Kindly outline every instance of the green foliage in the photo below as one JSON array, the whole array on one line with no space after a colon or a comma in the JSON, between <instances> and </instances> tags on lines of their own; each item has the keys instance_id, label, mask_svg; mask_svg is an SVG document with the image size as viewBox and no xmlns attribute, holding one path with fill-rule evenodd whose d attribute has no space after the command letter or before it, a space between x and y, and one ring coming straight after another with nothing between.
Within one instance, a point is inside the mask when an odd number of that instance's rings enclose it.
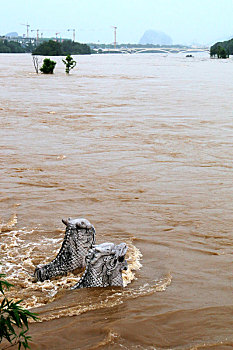
<instances>
[{"instance_id":1,"label":"green foliage","mask_svg":"<svg viewBox=\"0 0 233 350\"><path fill-rule=\"evenodd\" d=\"M13 300L9 300L5 295L4 289L9 290L13 285L8 282L4 279L5 275L0 273L0 292L3 298L1 302L0 311L0 344L4 338L11 344L14 345L18 344L18 349L21 349L22 345L25 349L30 349L28 342L32 337L26 335L29 329L28 324L28 319L38 320L38 319L35 313L31 313L31 312L23 308L19 305L22 300L15 302Z\"/></svg>"},{"instance_id":2,"label":"green foliage","mask_svg":"<svg viewBox=\"0 0 233 350\"><path fill-rule=\"evenodd\" d=\"M229 58L229 53L228 53L229 51L225 49L221 46L220 45L214 48L212 46L210 49L210 55L211 57L215 57L217 54L217 58L219 58L224 59Z\"/></svg>"},{"instance_id":3,"label":"green foliage","mask_svg":"<svg viewBox=\"0 0 233 350\"><path fill-rule=\"evenodd\" d=\"M17 42L4 40L0 40L0 53L24 53L25 51L25 49Z\"/></svg>"},{"instance_id":4,"label":"green foliage","mask_svg":"<svg viewBox=\"0 0 233 350\"><path fill-rule=\"evenodd\" d=\"M36 43L28 42L23 44L22 45L26 53L30 53L35 49L36 45Z\"/></svg>"},{"instance_id":5,"label":"green foliage","mask_svg":"<svg viewBox=\"0 0 233 350\"><path fill-rule=\"evenodd\" d=\"M219 58L226 59L227 58L227 54L225 49L223 47L219 46L218 45L217 52L217 57Z\"/></svg>"},{"instance_id":6,"label":"green foliage","mask_svg":"<svg viewBox=\"0 0 233 350\"><path fill-rule=\"evenodd\" d=\"M210 57L214 57L215 55L215 50L212 45L210 48Z\"/></svg>"},{"instance_id":7,"label":"green foliage","mask_svg":"<svg viewBox=\"0 0 233 350\"><path fill-rule=\"evenodd\" d=\"M32 53L33 55L54 56L64 56L74 54L90 54L91 50L89 46L85 44L74 42L70 40L64 40L62 43L51 40L49 40L39 45Z\"/></svg>"},{"instance_id":8,"label":"green foliage","mask_svg":"<svg viewBox=\"0 0 233 350\"><path fill-rule=\"evenodd\" d=\"M47 58L45 58L43 62L43 64L41 68L40 69L41 72L45 74L53 74L54 69L56 64L56 62L51 60Z\"/></svg>"},{"instance_id":9,"label":"green foliage","mask_svg":"<svg viewBox=\"0 0 233 350\"><path fill-rule=\"evenodd\" d=\"M210 51L210 56L213 57L217 56L219 58L227 58L230 56L228 55L233 55L233 39L229 39L231 40L221 42L217 42L217 43L211 46Z\"/></svg>"},{"instance_id":10,"label":"green foliage","mask_svg":"<svg viewBox=\"0 0 233 350\"><path fill-rule=\"evenodd\" d=\"M70 70L74 68L76 65L76 61L72 59L74 58L71 57L71 55L67 55L66 57L67 58L62 60L63 62L66 66L66 70L65 70L68 75L70 71Z\"/></svg>"},{"instance_id":11,"label":"green foliage","mask_svg":"<svg viewBox=\"0 0 233 350\"><path fill-rule=\"evenodd\" d=\"M91 54L91 50L89 46L85 44L78 43L70 40L65 40L62 42L62 46L63 54L65 55L69 55L74 54L72 55L85 54Z\"/></svg>"},{"instance_id":12,"label":"green foliage","mask_svg":"<svg viewBox=\"0 0 233 350\"><path fill-rule=\"evenodd\" d=\"M34 55L52 56L58 56L62 55L62 50L61 43L51 40L47 41L46 41L39 45L32 53Z\"/></svg>"}]
</instances>

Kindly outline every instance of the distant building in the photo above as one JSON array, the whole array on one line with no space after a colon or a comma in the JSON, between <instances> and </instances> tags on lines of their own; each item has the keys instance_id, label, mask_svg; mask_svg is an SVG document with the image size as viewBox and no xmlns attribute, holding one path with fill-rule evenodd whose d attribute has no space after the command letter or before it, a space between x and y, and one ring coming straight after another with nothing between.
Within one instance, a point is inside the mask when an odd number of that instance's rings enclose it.
<instances>
[{"instance_id":1,"label":"distant building","mask_svg":"<svg viewBox=\"0 0 233 350\"><path fill-rule=\"evenodd\" d=\"M18 37L18 33L16 32L12 32L5 34L5 37L8 38L17 38Z\"/></svg>"}]
</instances>

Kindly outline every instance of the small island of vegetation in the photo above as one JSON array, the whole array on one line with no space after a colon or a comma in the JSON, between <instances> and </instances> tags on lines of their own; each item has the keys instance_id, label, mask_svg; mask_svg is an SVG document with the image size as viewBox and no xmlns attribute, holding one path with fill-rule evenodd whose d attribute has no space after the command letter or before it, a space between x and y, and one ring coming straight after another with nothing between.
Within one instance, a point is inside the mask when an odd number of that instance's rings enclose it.
<instances>
[{"instance_id":1,"label":"small island of vegetation","mask_svg":"<svg viewBox=\"0 0 233 350\"><path fill-rule=\"evenodd\" d=\"M52 40L47 40L43 39L43 42L33 41L29 39L25 42L24 39L8 40L3 37L0 37L0 53L31 53L34 55L53 56L57 56L78 55L91 54L91 49L89 45L80 43L65 39L61 42L56 41Z\"/></svg>"},{"instance_id":2,"label":"small island of vegetation","mask_svg":"<svg viewBox=\"0 0 233 350\"><path fill-rule=\"evenodd\" d=\"M210 49L210 56L212 57L216 57L226 59L224 58L229 58L229 55L233 55L233 39L231 39L227 41L219 42L215 43Z\"/></svg>"},{"instance_id":3,"label":"small island of vegetation","mask_svg":"<svg viewBox=\"0 0 233 350\"><path fill-rule=\"evenodd\" d=\"M83 44L69 40L64 40L64 41L60 43L56 41L50 40L45 42L44 42L35 48L32 52L33 55L54 56L65 56L73 54L74 55L91 54L91 50L89 46L85 44Z\"/></svg>"}]
</instances>

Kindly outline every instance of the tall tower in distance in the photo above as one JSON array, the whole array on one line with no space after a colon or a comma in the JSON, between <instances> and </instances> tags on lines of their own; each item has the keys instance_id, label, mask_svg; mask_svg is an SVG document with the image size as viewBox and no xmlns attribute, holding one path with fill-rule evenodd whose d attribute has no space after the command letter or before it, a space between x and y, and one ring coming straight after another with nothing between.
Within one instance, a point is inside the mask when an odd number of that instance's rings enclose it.
<instances>
[{"instance_id":1,"label":"tall tower in distance","mask_svg":"<svg viewBox=\"0 0 233 350\"><path fill-rule=\"evenodd\" d=\"M116 43L117 45L116 37L116 33L117 27L115 26L113 26L114 30L114 47L116 50Z\"/></svg>"}]
</instances>

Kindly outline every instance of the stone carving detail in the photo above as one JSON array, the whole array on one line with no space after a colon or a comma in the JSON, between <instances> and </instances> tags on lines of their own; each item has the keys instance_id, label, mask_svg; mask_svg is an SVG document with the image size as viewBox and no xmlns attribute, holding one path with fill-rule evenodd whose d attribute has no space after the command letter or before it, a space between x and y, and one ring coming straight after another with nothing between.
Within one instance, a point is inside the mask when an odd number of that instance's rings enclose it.
<instances>
[{"instance_id":1,"label":"stone carving detail","mask_svg":"<svg viewBox=\"0 0 233 350\"><path fill-rule=\"evenodd\" d=\"M119 286L123 286L122 271L127 269L127 263L125 259L125 255L128 249L125 243L123 243L116 245L113 243L104 243L97 245L93 246L89 251L86 257L86 269L83 275L78 283L70 289L75 289L89 287L96 287Z\"/></svg>"}]
</instances>

